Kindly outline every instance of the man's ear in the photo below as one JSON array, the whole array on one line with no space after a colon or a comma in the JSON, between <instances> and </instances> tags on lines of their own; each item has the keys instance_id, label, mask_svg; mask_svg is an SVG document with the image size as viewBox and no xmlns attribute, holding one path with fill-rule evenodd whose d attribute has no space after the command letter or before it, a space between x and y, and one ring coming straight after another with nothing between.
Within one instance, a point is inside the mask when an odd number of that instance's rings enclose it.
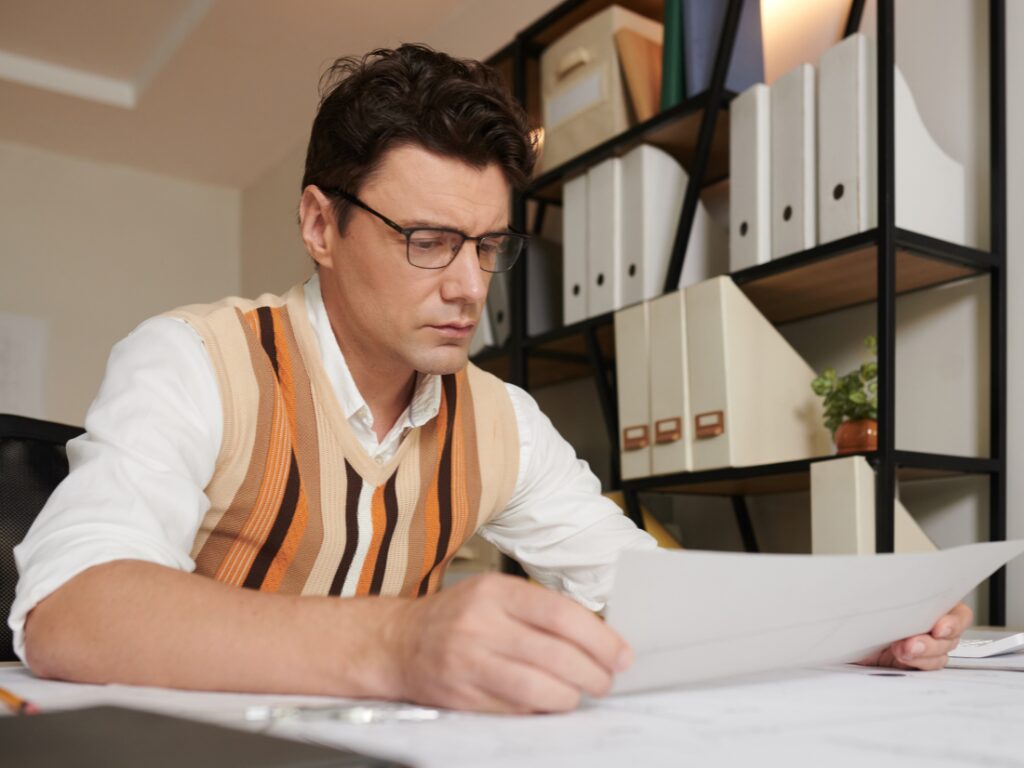
<instances>
[{"instance_id":1,"label":"man's ear","mask_svg":"<svg viewBox=\"0 0 1024 768\"><path fill-rule=\"evenodd\" d=\"M321 267L332 268L333 264L331 244L338 236L334 207L330 199L315 185L309 185L303 190L299 207L300 234L308 254Z\"/></svg>"}]
</instances>

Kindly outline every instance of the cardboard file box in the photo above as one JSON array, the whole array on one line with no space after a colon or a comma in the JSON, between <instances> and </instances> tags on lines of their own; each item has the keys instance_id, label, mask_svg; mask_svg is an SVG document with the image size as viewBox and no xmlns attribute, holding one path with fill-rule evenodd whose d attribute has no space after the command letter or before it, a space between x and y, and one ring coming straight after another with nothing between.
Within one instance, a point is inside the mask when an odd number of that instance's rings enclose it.
<instances>
[{"instance_id":1,"label":"cardboard file box","mask_svg":"<svg viewBox=\"0 0 1024 768\"><path fill-rule=\"evenodd\" d=\"M766 464L826 455L831 452L831 436L822 424L820 402L809 386L816 374L784 338L728 277L721 277L685 288L687 352L692 418L693 470Z\"/></svg>"},{"instance_id":2,"label":"cardboard file box","mask_svg":"<svg viewBox=\"0 0 1024 768\"><path fill-rule=\"evenodd\" d=\"M550 46L542 53L540 61L545 134L540 171L549 170L629 128L629 103L615 42L615 32L627 28L660 45L662 41L662 24L621 7L613 5L583 22Z\"/></svg>"},{"instance_id":3,"label":"cardboard file box","mask_svg":"<svg viewBox=\"0 0 1024 768\"><path fill-rule=\"evenodd\" d=\"M616 312L614 319L616 358L616 377L620 434L619 445L621 460L621 475L624 480L649 476L651 472L651 441L649 396L650 388L649 341L650 341L648 303L641 303Z\"/></svg>"},{"instance_id":4,"label":"cardboard file box","mask_svg":"<svg viewBox=\"0 0 1024 768\"><path fill-rule=\"evenodd\" d=\"M651 470L654 475L688 471L692 470L692 426L687 359L685 292L674 291L649 302L650 345L650 388Z\"/></svg>"},{"instance_id":5,"label":"cardboard file box","mask_svg":"<svg viewBox=\"0 0 1024 768\"><path fill-rule=\"evenodd\" d=\"M730 230L729 238L730 268L733 272L767 262L771 259L770 201L771 176L770 159L770 90L765 84L756 84L735 98L730 105Z\"/></svg>"}]
</instances>

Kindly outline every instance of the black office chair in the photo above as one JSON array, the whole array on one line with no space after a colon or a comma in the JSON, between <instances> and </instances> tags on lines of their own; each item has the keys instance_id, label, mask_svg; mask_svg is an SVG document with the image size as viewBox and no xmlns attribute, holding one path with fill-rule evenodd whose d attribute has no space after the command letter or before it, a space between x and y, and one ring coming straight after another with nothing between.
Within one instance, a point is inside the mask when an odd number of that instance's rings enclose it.
<instances>
[{"instance_id":1,"label":"black office chair","mask_svg":"<svg viewBox=\"0 0 1024 768\"><path fill-rule=\"evenodd\" d=\"M30 526L52 492L68 473L66 442L84 433L81 428L24 417L0 414L0 661L16 660L12 644L13 638L6 621L14 598L18 576L13 557L13 548L23 540Z\"/></svg>"}]
</instances>

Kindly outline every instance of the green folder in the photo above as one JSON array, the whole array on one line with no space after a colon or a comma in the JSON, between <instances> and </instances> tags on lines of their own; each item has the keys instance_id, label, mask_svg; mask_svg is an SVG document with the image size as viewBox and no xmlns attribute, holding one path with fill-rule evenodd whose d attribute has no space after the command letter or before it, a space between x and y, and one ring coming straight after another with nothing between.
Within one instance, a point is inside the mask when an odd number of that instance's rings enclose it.
<instances>
[{"instance_id":1,"label":"green folder","mask_svg":"<svg viewBox=\"0 0 1024 768\"><path fill-rule=\"evenodd\" d=\"M662 112L682 102L685 94L685 77L683 51L683 17L682 0L664 0L664 32L662 56L662 73L660 107Z\"/></svg>"}]
</instances>

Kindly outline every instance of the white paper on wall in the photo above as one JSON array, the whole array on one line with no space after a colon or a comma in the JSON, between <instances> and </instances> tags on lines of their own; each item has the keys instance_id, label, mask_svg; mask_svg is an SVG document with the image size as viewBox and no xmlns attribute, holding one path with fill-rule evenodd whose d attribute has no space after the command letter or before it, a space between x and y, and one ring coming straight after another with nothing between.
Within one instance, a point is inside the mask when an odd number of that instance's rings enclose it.
<instances>
[{"instance_id":1,"label":"white paper on wall","mask_svg":"<svg viewBox=\"0 0 1024 768\"><path fill-rule=\"evenodd\" d=\"M27 315L0 312L0 412L38 418L46 418L46 364L48 349L48 325L45 319Z\"/></svg>"}]
</instances>

